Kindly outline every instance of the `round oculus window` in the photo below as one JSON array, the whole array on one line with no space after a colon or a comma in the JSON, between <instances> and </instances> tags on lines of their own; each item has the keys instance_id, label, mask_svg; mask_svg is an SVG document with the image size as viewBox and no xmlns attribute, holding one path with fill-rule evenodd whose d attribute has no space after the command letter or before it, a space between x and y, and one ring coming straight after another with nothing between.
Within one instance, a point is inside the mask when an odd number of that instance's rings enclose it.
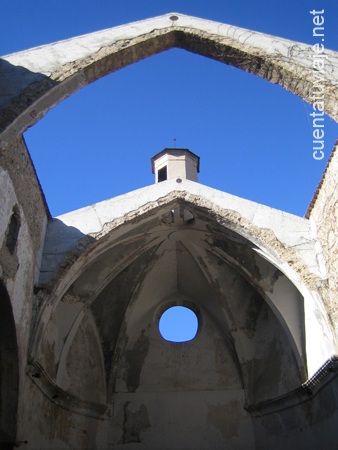
<instances>
[{"instance_id":1,"label":"round oculus window","mask_svg":"<svg viewBox=\"0 0 338 450\"><path fill-rule=\"evenodd\" d=\"M179 343L190 341L195 338L198 330L198 319L196 314L189 308L181 306L174 306L167 309L161 316L159 322L159 330L163 339L170 342Z\"/></svg>"}]
</instances>

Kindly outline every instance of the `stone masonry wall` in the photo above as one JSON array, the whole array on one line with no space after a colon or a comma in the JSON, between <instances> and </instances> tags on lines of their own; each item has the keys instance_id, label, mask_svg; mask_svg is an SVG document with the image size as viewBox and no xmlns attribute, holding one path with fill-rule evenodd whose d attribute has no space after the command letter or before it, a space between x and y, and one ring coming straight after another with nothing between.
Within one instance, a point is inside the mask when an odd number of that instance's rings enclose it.
<instances>
[{"instance_id":1,"label":"stone masonry wall","mask_svg":"<svg viewBox=\"0 0 338 450\"><path fill-rule=\"evenodd\" d=\"M0 152L0 193L1 197L0 216L0 281L6 290L10 301L10 314L13 314L18 351L17 356L19 377L18 433L21 437L22 413L28 398L23 394L27 389L27 380L26 371L31 323L34 310L33 299L34 282L40 270L40 260L48 213L35 171L23 139L19 138L5 150ZM7 391L11 387L10 371L2 370L4 375L1 380L1 389ZM7 341L6 346L13 346L14 342ZM4 406L0 395L0 409ZM3 360L0 364L4 365L7 361Z\"/></svg>"},{"instance_id":2,"label":"stone masonry wall","mask_svg":"<svg viewBox=\"0 0 338 450\"><path fill-rule=\"evenodd\" d=\"M323 297L332 322L336 330L336 335L338 338L338 300L337 296L338 290L338 149L338 140L337 140L326 169L312 201L307 212L307 217L314 222L317 230L317 234L321 244L327 272L327 279L323 289Z\"/></svg>"}]
</instances>

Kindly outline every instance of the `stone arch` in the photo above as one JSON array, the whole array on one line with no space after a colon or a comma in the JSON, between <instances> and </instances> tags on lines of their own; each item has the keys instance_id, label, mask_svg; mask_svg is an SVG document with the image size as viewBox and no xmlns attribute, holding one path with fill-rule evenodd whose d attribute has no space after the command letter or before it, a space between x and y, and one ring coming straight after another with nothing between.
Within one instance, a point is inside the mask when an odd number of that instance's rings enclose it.
<instances>
[{"instance_id":1,"label":"stone arch","mask_svg":"<svg viewBox=\"0 0 338 450\"><path fill-rule=\"evenodd\" d=\"M304 305L311 305L317 303L311 292L311 274L305 272L301 275L297 273L299 258L294 250L290 250L289 263L284 253L285 249L271 232L258 229L238 214L228 210L222 211L204 198L195 197L187 192L174 192L168 187L170 194L153 203L137 207L125 206L131 213L111 221L105 216L106 223L101 230L90 237L80 233L74 235L74 228L62 225L63 229L55 222L57 229L50 229L47 235L58 236L62 242L68 241L67 234L74 240L68 252L62 256L58 266L50 270L56 277L45 281L41 294L41 299L45 304L33 342L32 359L39 358L39 343L49 341L43 335L54 311L59 310L53 317L68 317L70 327L75 323L79 324L83 308L90 308L93 303L121 274L134 264L147 264L153 257L164 238L160 225L170 227L171 210L175 208L187 208L203 224L207 220L213 243L207 244L207 235L203 239L196 234L196 243L188 245L201 273L210 285L219 285L210 274L208 267L198 263L208 254L214 265L230 265L257 291L272 312L288 340L296 359L302 382L317 369L322 361L313 361L308 367L305 333L305 321L314 319L304 309ZM240 333L236 336L239 359L243 362L251 358L250 351L241 350ZM59 340L61 344L70 331L63 320L59 328ZM123 285L131 285L130 280L136 278L135 272L130 272L124 280ZM151 191L158 197L157 185L143 189ZM259 281L261 273L266 273L261 285ZM119 209L115 203L115 208L110 205L109 210ZM236 251L241 257L238 261L235 256ZM53 246L57 247L57 242L53 239ZM325 356L331 355L327 349ZM118 292L117 284L113 291ZM50 252L47 243L46 252ZM104 329L103 323L98 329ZM143 197L135 195L135 199ZM224 197L222 204L227 202ZM51 359L51 354L46 359Z\"/></svg>"},{"instance_id":2,"label":"stone arch","mask_svg":"<svg viewBox=\"0 0 338 450\"><path fill-rule=\"evenodd\" d=\"M16 435L18 400L19 369L18 364L18 350L13 312L10 299L6 288L0 280L0 447L4 449L12 449L15 442Z\"/></svg>"},{"instance_id":3,"label":"stone arch","mask_svg":"<svg viewBox=\"0 0 338 450\"><path fill-rule=\"evenodd\" d=\"M82 87L108 74L135 62L171 48L178 47L208 57L244 70L278 84L313 104L313 87L312 46L194 17L171 13L161 16L51 44L6 56L1 61L3 91L10 93L2 97L0 105L0 114L1 146L5 146L12 140L43 117L50 109ZM325 112L334 119L338 120L338 56L336 51L325 50L326 60L326 70L321 84L325 87Z\"/></svg>"},{"instance_id":4,"label":"stone arch","mask_svg":"<svg viewBox=\"0 0 338 450\"><path fill-rule=\"evenodd\" d=\"M220 412L227 417L227 404L235 405L235 415L249 432L251 417L247 412L246 403L254 411L265 401L272 410L280 408L280 398L293 397L307 377L295 357L292 333L287 334L272 306L276 298L268 299L255 290L248 281L254 284L255 265L260 264L265 281L289 278L302 294L293 299L296 305L308 294L292 264L286 263L278 249L278 243L268 239L274 237L251 226L232 211L219 209L205 198L193 198L192 193L174 191L165 199L158 194L162 186L154 185L143 189L157 193L157 202L144 205L135 209L128 205L129 216L120 215L114 220L105 216L104 225L82 248L80 239L86 239L85 234L75 236L74 229L64 230L77 239L60 264L70 263L64 270L56 271L57 278L46 286L46 296L39 299L48 302L42 321L47 326L45 335L40 334L42 351L36 352L30 362L37 362L29 370L33 379L52 401L75 413L103 419L106 427L114 432L110 442L119 441L122 428L114 425L123 421L126 441L133 436L135 423L142 423L145 429L135 429L139 433L149 433L162 427L161 411L157 411L154 404L162 401L172 411L171 399L182 402L188 395L187 383L194 386L196 393L194 405L202 405L207 391L210 404L221 402ZM206 281L197 288L207 285L214 287L213 309L204 310L204 304L191 292L187 294L181 285L169 300L174 301L184 293L188 300L199 306L205 329L214 329L215 347L206 332L199 333L201 340L193 341L190 347L181 348L185 358L189 358L192 377L181 384L182 391L167 394L167 384L171 379L168 366L163 369L166 355L176 369L173 349L156 337L156 321L152 322L157 304L147 305L144 311L140 306L157 290L140 292L136 286L144 284L142 278L149 266L159 261L167 243L172 244L175 239L184 241L185 249L179 245L178 251L185 255L178 268L188 267L193 260L197 263L193 272ZM70 349L79 349L86 342L77 330L87 326L82 317L89 311L93 316L102 345L104 362L111 361L111 366L105 371L107 395L105 404L103 398L85 398L84 390L88 366L81 365L81 378L73 371L74 386L67 385L58 375ZM227 299L218 303L219 283L223 294L230 285L236 267L240 273L236 300L241 300L239 310L234 312L235 319L232 327L222 316L222 311L235 306ZM196 220L187 226L187 235L179 235L185 225L171 224L171 210L177 207L186 208ZM206 354L207 361L204 379L196 380L199 366L192 356ZM263 364L255 348L255 339L265 345L268 357ZM48 344L56 351L63 344L59 359L52 352L43 359L42 354ZM54 305L59 311L54 316L49 330L47 311ZM131 300L122 304L119 300L127 285ZM198 420L202 425L209 413L202 414L203 408L198 412ZM256 249L260 250L270 262L255 257ZM58 329L59 344L52 341L53 330ZM104 211L117 211L115 198L115 208L105 203ZM51 361L60 367L54 374L50 371ZM200 229L206 220L208 227L208 236ZM230 283L222 282L220 273L230 277ZM287 383L288 390L279 390L281 380ZM197 262L206 257L210 258L204 267ZM159 268L155 268L150 281L156 280ZM278 266L288 277L283 277L273 266ZM192 412L187 401L183 414ZM208 273L208 267L219 267L215 273ZM106 268L110 262L113 274L111 278ZM236 261L235 252L246 259ZM178 380L185 372L177 368ZM277 364L277 355L282 355L282 364ZM179 429L183 412L179 409ZM243 328L248 321L251 325L244 332ZM134 194L133 198L138 201L142 195ZM229 379L219 377L220 373L228 375ZM234 404L227 396L235 395ZM211 352L202 352L203 348L210 348ZM78 338L74 347L73 339L77 334ZM279 336L276 347L273 338ZM81 216L81 223L89 218ZM101 286L92 286L93 280ZM296 260L296 251L292 250L293 256ZM125 325L130 333L125 335ZM267 292L273 286L266 285ZM147 360L143 354L149 351ZM219 397L219 392L228 393ZM48 376L49 384L44 386ZM268 332L265 326L268 321ZM149 422L153 427L148 429Z\"/></svg>"}]
</instances>

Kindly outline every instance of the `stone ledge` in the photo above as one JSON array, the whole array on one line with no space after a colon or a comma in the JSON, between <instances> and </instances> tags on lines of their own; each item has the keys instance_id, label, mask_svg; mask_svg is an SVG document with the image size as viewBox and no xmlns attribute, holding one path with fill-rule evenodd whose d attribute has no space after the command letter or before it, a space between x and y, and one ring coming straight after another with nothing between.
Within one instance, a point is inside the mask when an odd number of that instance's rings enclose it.
<instances>
[{"instance_id":1,"label":"stone ledge","mask_svg":"<svg viewBox=\"0 0 338 450\"><path fill-rule=\"evenodd\" d=\"M266 400L265 401L250 405L246 405L245 408L253 417L260 417L276 413L288 409L292 408L302 403L310 401L327 385L335 380L338 376L338 356L334 355L324 363L322 367L307 381L298 388L282 396Z\"/></svg>"},{"instance_id":2,"label":"stone ledge","mask_svg":"<svg viewBox=\"0 0 338 450\"><path fill-rule=\"evenodd\" d=\"M83 400L65 391L53 382L40 364L35 361L33 361L28 364L27 370L27 374L44 395L56 405L73 413L101 420L108 420L110 416L110 410L108 405Z\"/></svg>"}]
</instances>

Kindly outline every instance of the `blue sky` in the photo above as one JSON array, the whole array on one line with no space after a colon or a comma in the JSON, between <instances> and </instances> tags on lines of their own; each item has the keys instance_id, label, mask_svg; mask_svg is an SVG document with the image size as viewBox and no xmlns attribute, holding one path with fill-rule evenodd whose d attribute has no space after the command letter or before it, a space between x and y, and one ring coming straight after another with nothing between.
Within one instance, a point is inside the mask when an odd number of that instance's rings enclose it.
<instances>
[{"instance_id":1,"label":"blue sky","mask_svg":"<svg viewBox=\"0 0 338 450\"><path fill-rule=\"evenodd\" d=\"M165 311L162 315L159 322L159 330L162 336L166 340L176 342L186 342L194 339L197 333L199 325L197 316L192 310L186 307L180 306L172 306ZM174 329L174 335L173 332L173 327Z\"/></svg>"},{"instance_id":2,"label":"blue sky","mask_svg":"<svg viewBox=\"0 0 338 450\"><path fill-rule=\"evenodd\" d=\"M338 136L338 126L329 117L325 119L325 158L321 162L312 159L312 107L280 87L247 73L182 50L171 50L118 71L81 90L48 113L41 121L24 134L53 217L154 183L149 158L165 147L173 146L173 139L177 138L177 146L187 148L201 157L200 183L302 216L305 212L323 172L327 159ZM312 17L308 10L325 8L325 45L338 51L338 5L317 0L253 1L241 0L231 3L224 0L153 0L95 1L1 0L2 32L0 51L2 55L130 22L174 11L205 18L312 44L316 42L312 36Z\"/></svg>"}]
</instances>

